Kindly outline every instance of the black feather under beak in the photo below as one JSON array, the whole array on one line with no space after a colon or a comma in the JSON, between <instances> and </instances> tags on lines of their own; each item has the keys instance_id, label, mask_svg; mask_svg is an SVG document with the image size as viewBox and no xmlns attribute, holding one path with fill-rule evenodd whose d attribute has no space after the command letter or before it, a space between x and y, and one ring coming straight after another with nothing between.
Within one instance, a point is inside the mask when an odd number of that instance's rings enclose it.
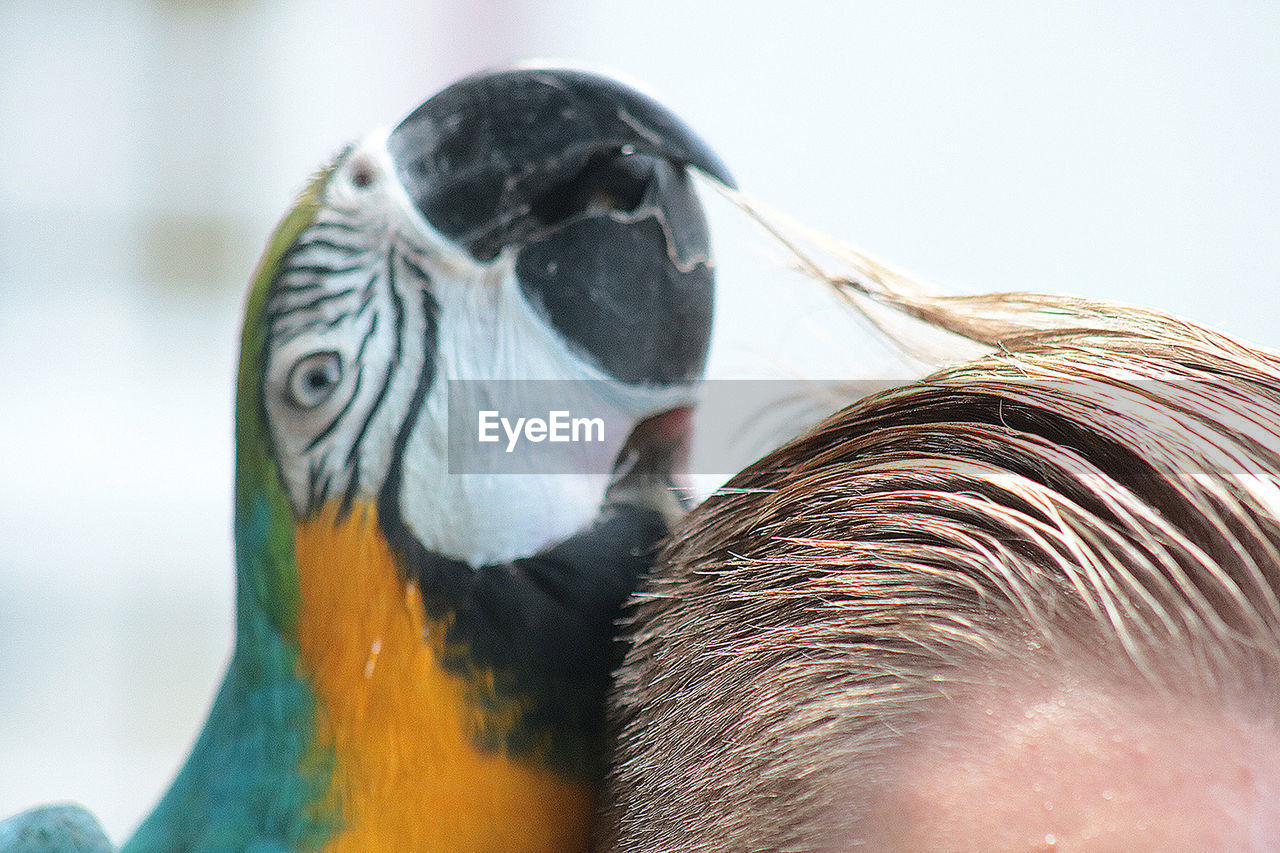
<instances>
[{"instance_id":1,"label":"black feather under beak","mask_svg":"<svg viewBox=\"0 0 1280 853\"><path fill-rule=\"evenodd\" d=\"M525 295L574 347L618 380L646 384L667 384L697 378L704 366L711 328L713 284L707 223L686 171L691 166L728 186L735 184L723 162L680 119L649 97L610 78L578 70L527 68L477 75L450 86L420 106L391 133L387 147L407 193L430 225L484 263L508 249L515 253L517 275Z\"/></svg>"}]
</instances>

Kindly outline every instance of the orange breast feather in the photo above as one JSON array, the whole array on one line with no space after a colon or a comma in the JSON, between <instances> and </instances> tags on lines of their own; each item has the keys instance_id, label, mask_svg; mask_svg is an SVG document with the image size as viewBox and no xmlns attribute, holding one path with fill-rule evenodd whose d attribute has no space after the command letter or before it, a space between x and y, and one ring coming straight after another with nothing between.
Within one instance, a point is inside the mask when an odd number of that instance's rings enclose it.
<instances>
[{"instance_id":1,"label":"orange breast feather","mask_svg":"<svg viewBox=\"0 0 1280 853\"><path fill-rule=\"evenodd\" d=\"M324 850L334 853L350 851L585 851L593 798L589 789L544 770L475 748L473 733L489 724L466 698L468 684L439 665L446 623L426 618L418 587L403 580L376 523L374 507L357 505L341 523L330 508L300 526L295 537L301 590L298 625L302 664L320 699L317 716L320 738L333 746L336 766L330 796L342 819L342 830Z\"/></svg>"}]
</instances>

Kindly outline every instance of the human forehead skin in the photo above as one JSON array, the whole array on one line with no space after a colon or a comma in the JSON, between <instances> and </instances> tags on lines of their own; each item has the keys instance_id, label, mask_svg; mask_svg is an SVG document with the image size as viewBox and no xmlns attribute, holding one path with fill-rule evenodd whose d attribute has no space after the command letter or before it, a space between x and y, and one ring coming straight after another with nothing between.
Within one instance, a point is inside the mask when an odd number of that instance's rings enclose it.
<instances>
[{"instance_id":1,"label":"human forehead skin","mask_svg":"<svg viewBox=\"0 0 1280 853\"><path fill-rule=\"evenodd\" d=\"M1021 693L968 702L933 721L926 729L934 731L899 754L852 834L840 833L832 850L909 851L1073 851L1077 853L1132 852L1280 851L1280 738L1274 725L1250 721L1218 707L1179 707L1173 699L1143 701L1105 695L1071 686L1042 693Z\"/></svg>"}]
</instances>

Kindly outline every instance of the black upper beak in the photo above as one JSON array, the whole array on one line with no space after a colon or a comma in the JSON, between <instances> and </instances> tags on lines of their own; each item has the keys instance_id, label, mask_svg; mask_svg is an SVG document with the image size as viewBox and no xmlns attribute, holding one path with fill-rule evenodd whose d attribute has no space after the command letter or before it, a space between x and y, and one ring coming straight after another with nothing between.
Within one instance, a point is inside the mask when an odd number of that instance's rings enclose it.
<instances>
[{"instance_id":1,"label":"black upper beak","mask_svg":"<svg viewBox=\"0 0 1280 853\"><path fill-rule=\"evenodd\" d=\"M680 166L692 166L731 188L735 181L717 155L675 115L653 99L613 79L581 70L528 68L478 74L451 85L422 104L392 132L387 144L401 181L418 209L435 229L464 246L478 259L491 261L506 244L521 241L542 216L538 209L600 156L637 153L650 155Z\"/></svg>"},{"instance_id":2,"label":"black upper beak","mask_svg":"<svg viewBox=\"0 0 1280 853\"><path fill-rule=\"evenodd\" d=\"M447 88L423 104L392 132L387 144L397 175L417 208L435 229L486 263L510 247L522 294L560 333L569 346L610 375L625 382L666 385L696 379L705 365L711 332L714 282L707 223L687 171L691 166L732 187L733 181L722 161L687 126L654 100L612 79L575 69L519 69L473 76Z\"/></svg>"}]
</instances>

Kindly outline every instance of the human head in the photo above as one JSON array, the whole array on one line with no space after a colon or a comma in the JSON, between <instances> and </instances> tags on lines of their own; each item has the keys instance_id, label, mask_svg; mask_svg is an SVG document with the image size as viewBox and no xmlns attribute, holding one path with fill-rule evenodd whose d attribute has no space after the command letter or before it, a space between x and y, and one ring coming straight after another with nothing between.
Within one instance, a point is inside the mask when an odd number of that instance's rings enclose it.
<instances>
[{"instance_id":1,"label":"human head","mask_svg":"<svg viewBox=\"0 0 1280 853\"><path fill-rule=\"evenodd\" d=\"M990 332L991 355L857 403L744 471L697 510L671 545L637 608L633 646L618 679L614 705L618 749L605 810L605 836L622 850L1058 849L1269 849L1280 829L1276 800L1280 756L1280 359L1193 325L1148 312L1044 297L1016 297L1004 307L1056 316L1053 328L1010 324Z\"/></svg>"}]
</instances>

